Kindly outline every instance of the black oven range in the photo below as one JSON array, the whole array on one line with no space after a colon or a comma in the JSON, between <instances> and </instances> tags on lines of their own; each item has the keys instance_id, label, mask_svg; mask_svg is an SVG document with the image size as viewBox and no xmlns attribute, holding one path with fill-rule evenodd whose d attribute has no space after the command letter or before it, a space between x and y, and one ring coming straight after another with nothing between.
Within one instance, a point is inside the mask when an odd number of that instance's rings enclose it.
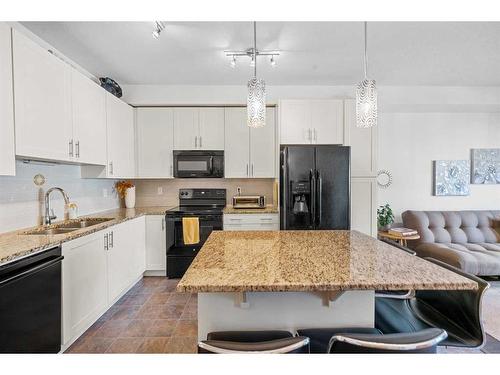
<instances>
[{"instance_id":1,"label":"black oven range","mask_svg":"<svg viewBox=\"0 0 500 375\"><path fill-rule=\"evenodd\" d=\"M195 188L191 189L179 189L179 206L167 211L165 216L166 226L166 240L167 278L181 278L184 274L194 259L208 237L213 230L223 230L223 210L226 204L226 189L218 189L212 188L204 189ZM199 235L200 239L199 243L192 245L185 245L183 239L182 217L198 217L199 221Z\"/></svg>"}]
</instances>

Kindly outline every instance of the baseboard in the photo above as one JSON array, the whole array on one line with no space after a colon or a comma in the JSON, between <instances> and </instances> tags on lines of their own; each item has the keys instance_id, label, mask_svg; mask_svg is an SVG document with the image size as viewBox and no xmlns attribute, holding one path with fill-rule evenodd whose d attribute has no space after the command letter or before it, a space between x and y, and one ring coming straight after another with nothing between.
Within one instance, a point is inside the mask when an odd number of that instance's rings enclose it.
<instances>
[{"instance_id":1,"label":"baseboard","mask_svg":"<svg viewBox=\"0 0 500 375\"><path fill-rule=\"evenodd\" d=\"M161 276L165 277L166 275L166 270L146 270L143 275L146 276Z\"/></svg>"}]
</instances>

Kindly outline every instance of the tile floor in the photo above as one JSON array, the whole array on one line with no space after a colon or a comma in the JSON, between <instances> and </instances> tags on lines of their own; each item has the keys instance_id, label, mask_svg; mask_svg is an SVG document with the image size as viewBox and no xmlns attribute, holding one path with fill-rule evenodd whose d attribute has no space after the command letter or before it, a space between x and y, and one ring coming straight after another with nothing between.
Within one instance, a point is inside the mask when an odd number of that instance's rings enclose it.
<instances>
[{"instance_id":1,"label":"tile floor","mask_svg":"<svg viewBox=\"0 0 500 375\"><path fill-rule=\"evenodd\" d=\"M67 350L66 353L197 353L197 296L193 294L176 293L175 290L178 280L170 280L164 277L145 277L114 305ZM485 345L481 350L473 349L439 348L439 353L500 353L500 318L498 314L500 307L500 281L490 281L491 287L486 293L483 306L483 316L485 329L488 334Z\"/></svg>"},{"instance_id":2,"label":"tile floor","mask_svg":"<svg viewBox=\"0 0 500 375\"><path fill-rule=\"evenodd\" d=\"M114 305L67 350L66 353L196 353L197 337L197 295L176 293L175 290L178 280L170 280L164 277L145 277Z\"/></svg>"}]
</instances>

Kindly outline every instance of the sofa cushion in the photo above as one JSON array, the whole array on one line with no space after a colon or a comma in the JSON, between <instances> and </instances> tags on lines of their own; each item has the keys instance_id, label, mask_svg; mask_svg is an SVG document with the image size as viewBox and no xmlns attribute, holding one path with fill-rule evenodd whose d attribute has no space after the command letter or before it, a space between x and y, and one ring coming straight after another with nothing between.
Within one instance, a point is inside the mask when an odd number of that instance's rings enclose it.
<instances>
[{"instance_id":1,"label":"sofa cushion","mask_svg":"<svg viewBox=\"0 0 500 375\"><path fill-rule=\"evenodd\" d=\"M488 275L500 275L500 250L490 250L487 248L493 244L458 244L450 243L446 244L436 243L424 243L417 246L415 250L420 257L430 257L444 262L460 269L468 273L485 276ZM493 245L499 249L500 245Z\"/></svg>"}]
</instances>

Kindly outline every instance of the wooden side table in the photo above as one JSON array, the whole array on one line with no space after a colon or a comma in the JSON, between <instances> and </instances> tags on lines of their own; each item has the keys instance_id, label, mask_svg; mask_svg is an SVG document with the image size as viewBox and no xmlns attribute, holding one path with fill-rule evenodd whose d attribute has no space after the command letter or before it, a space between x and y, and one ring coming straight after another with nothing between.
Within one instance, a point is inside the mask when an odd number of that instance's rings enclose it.
<instances>
[{"instance_id":1,"label":"wooden side table","mask_svg":"<svg viewBox=\"0 0 500 375\"><path fill-rule=\"evenodd\" d=\"M421 238L418 234L409 236L405 236L392 234L386 231L378 231L378 237L380 238L384 238L392 240L397 242L401 245L407 247L407 240L416 240Z\"/></svg>"}]
</instances>

